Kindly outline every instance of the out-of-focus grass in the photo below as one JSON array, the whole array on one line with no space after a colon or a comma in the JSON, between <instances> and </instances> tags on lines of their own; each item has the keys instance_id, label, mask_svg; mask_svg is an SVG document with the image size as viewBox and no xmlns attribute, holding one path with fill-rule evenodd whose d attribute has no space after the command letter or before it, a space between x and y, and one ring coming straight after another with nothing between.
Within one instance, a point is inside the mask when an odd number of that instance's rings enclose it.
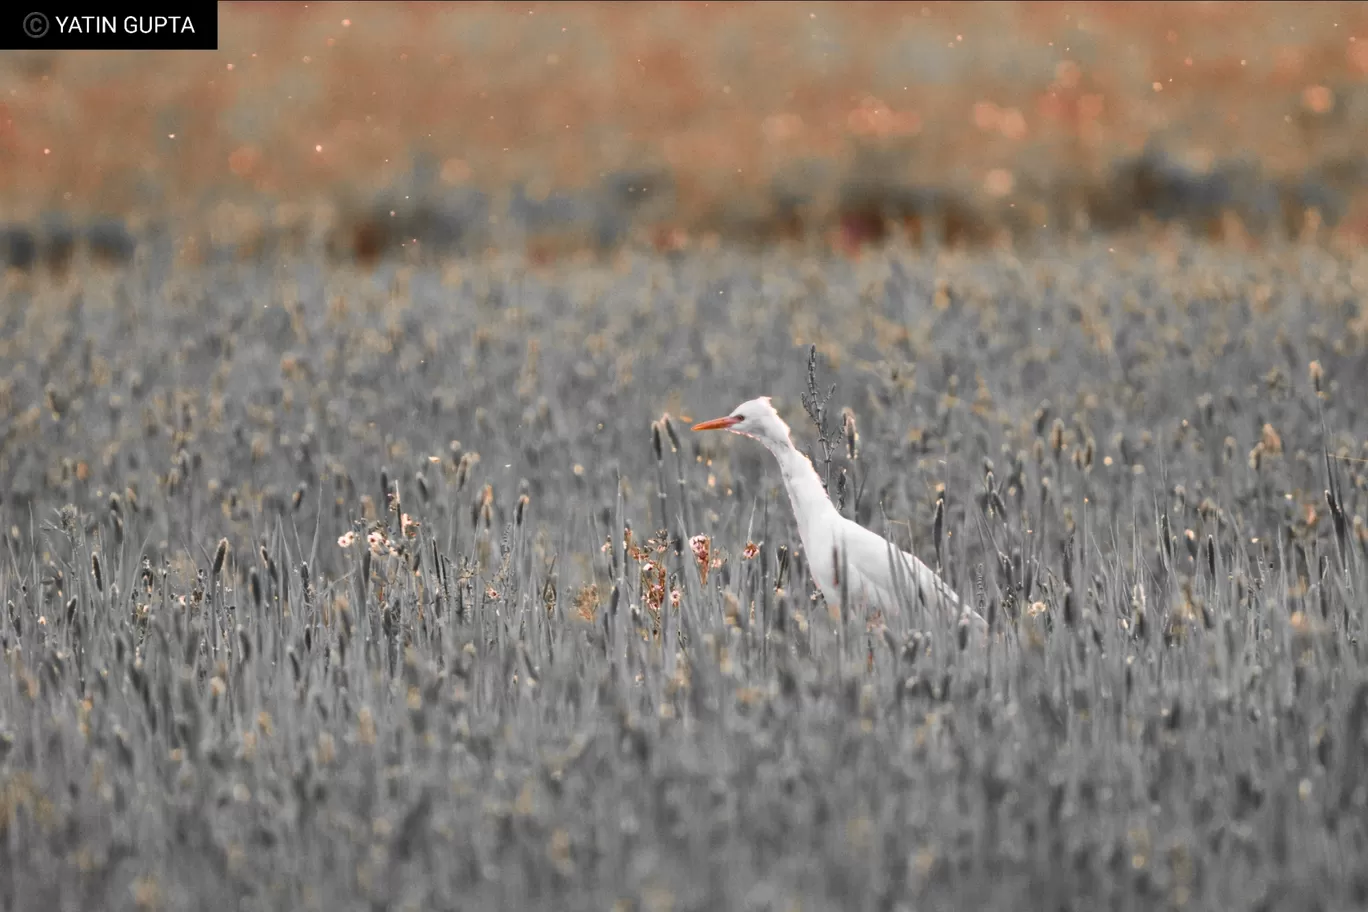
<instances>
[{"instance_id":1,"label":"out-of-focus grass","mask_svg":"<svg viewBox=\"0 0 1368 912\"><path fill-rule=\"evenodd\" d=\"M1344 235L1362 233L1356 138L1368 112L1368 7L1350 3L1051 3L842 3L788 4L221 4L221 52L150 54L8 54L0 63L0 203L20 220L51 210L187 217L177 230L201 246L346 222L358 211L381 221L406 199L475 188L501 201L513 186L533 202L558 192L607 194L633 211L634 228L660 245L710 232L766 238L843 226L856 241L867 233L870 208L906 222L915 205L886 200L916 186L964 198L948 232L988 238L1145 204L1132 193L1107 191L1109 166L1155 140L1195 175L1239 155L1279 178L1309 174L1333 196ZM548 252L592 241L606 229L588 220L531 227ZM1305 192L1288 205L1328 207ZM372 204L382 190L396 203Z\"/></svg>"}]
</instances>

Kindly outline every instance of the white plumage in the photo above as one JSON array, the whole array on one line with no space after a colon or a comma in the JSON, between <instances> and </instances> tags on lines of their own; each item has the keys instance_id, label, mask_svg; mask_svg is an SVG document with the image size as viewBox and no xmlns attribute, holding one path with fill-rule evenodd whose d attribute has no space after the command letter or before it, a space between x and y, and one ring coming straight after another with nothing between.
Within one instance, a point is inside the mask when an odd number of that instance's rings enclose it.
<instances>
[{"instance_id":1,"label":"white plumage","mask_svg":"<svg viewBox=\"0 0 1368 912\"><path fill-rule=\"evenodd\" d=\"M853 607L862 605L882 609L887 615L897 613L902 602L898 594L936 610L960 614L960 601L951 588L931 569L914 556L903 551L879 535L842 516L830 500L810 460L792 444L791 431L772 406L769 397L760 397L740 404L730 415L696 424L692 430L727 430L758 440L776 457L791 504L810 571L828 604L838 607L842 596L841 572L849 573L844 586ZM985 626L982 617L970 609L963 613L978 626Z\"/></svg>"}]
</instances>

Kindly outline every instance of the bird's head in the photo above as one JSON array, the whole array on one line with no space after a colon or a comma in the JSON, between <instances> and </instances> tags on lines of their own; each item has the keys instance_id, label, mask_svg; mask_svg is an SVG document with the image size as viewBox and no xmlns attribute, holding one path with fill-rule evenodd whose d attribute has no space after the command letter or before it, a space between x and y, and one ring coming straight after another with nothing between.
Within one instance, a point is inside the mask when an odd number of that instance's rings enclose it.
<instances>
[{"instance_id":1,"label":"bird's head","mask_svg":"<svg viewBox=\"0 0 1368 912\"><path fill-rule=\"evenodd\" d=\"M692 427L693 431L712 430L726 430L754 438L768 446L791 446L790 428L780 417L772 405L770 397L766 396L744 402L738 406L727 416L698 423Z\"/></svg>"}]
</instances>

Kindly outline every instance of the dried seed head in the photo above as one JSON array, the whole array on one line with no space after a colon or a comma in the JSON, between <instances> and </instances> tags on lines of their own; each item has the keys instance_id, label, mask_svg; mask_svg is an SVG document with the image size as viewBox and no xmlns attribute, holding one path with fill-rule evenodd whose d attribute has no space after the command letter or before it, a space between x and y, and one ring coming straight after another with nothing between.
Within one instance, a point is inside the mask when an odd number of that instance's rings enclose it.
<instances>
[{"instance_id":1,"label":"dried seed head","mask_svg":"<svg viewBox=\"0 0 1368 912\"><path fill-rule=\"evenodd\" d=\"M661 422L668 438L670 440L672 451L676 453L680 450L680 442L672 421L670 415L667 413L661 417Z\"/></svg>"},{"instance_id":2,"label":"dried seed head","mask_svg":"<svg viewBox=\"0 0 1368 912\"><path fill-rule=\"evenodd\" d=\"M659 464L663 459L663 449L661 429L659 422L653 422L651 426L651 433L652 449L655 460Z\"/></svg>"},{"instance_id":3,"label":"dried seed head","mask_svg":"<svg viewBox=\"0 0 1368 912\"><path fill-rule=\"evenodd\" d=\"M91 559L92 574L97 591L103 593L104 589L104 585L101 561L97 552L92 552Z\"/></svg>"},{"instance_id":4,"label":"dried seed head","mask_svg":"<svg viewBox=\"0 0 1368 912\"><path fill-rule=\"evenodd\" d=\"M261 583L259 574L254 566L249 573L249 587L254 604L259 610L263 604L263 596Z\"/></svg>"},{"instance_id":5,"label":"dried seed head","mask_svg":"<svg viewBox=\"0 0 1368 912\"><path fill-rule=\"evenodd\" d=\"M524 520L525 512L530 502L530 497L526 494L522 494L518 499L515 511L515 526L522 527Z\"/></svg>"},{"instance_id":6,"label":"dried seed head","mask_svg":"<svg viewBox=\"0 0 1368 912\"><path fill-rule=\"evenodd\" d=\"M1051 412L1051 404L1048 400L1044 400L1035 412L1034 419L1035 434L1038 438L1044 436L1046 428L1050 418Z\"/></svg>"},{"instance_id":7,"label":"dried seed head","mask_svg":"<svg viewBox=\"0 0 1368 912\"><path fill-rule=\"evenodd\" d=\"M468 480L471 469L479 459L478 455L472 452L462 453L457 466L455 483L457 492L461 491L464 487Z\"/></svg>"},{"instance_id":8,"label":"dried seed head","mask_svg":"<svg viewBox=\"0 0 1368 912\"><path fill-rule=\"evenodd\" d=\"M54 416L60 418L67 408L68 400L52 383L46 385L44 392L45 401Z\"/></svg>"},{"instance_id":9,"label":"dried seed head","mask_svg":"<svg viewBox=\"0 0 1368 912\"><path fill-rule=\"evenodd\" d=\"M1324 371L1319 360L1313 360L1309 366L1309 377L1315 391L1319 395L1323 394L1324 376Z\"/></svg>"},{"instance_id":10,"label":"dried seed head","mask_svg":"<svg viewBox=\"0 0 1368 912\"><path fill-rule=\"evenodd\" d=\"M1282 441L1280 435L1270 423L1265 423L1261 431L1261 442L1267 455L1277 455L1282 453Z\"/></svg>"},{"instance_id":11,"label":"dried seed head","mask_svg":"<svg viewBox=\"0 0 1368 912\"><path fill-rule=\"evenodd\" d=\"M1062 419L1056 418L1053 422L1051 426L1049 438L1049 447L1057 460L1060 456L1064 445L1065 435L1065 427Z\"/></svg>"},{"instance_id":12,"label":"dried seed head","mask_svg":"<svg viewBox=\"0 0 1368 912\"><path fill-rule=\"evenodd\" d=\"M853 461L857 458L858 436L858 431L855 414L850 407L845 407L842 412L844 437L845 436L848 458Z\"/></svg>"},{"instance_id":13,"label":"dried seed head","mask_svg":"<svg viewBox=\"0 0 1368 912\"><path fill-rule=\"evenodd\" d=\"M228 541L226 537L220 539L215 552L212 567L212 577L218 577L222 571L226 558L228 550Z\"/></svg>"}]
</instances>

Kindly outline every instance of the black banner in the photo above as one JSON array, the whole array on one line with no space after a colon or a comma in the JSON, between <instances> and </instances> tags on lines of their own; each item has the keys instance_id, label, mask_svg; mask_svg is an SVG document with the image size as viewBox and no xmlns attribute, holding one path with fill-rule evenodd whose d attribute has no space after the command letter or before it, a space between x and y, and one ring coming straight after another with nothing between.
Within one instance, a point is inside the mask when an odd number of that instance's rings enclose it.
<instances>
[{"instance_id":1,"label":"black banner","mask_svg":"<svg viewBox=\"0 0 1368 912\"><path fill-rule=\"evenodd\" d=\"M64 2L60 0L21 0L0 14L0 50L216 50L218 46L217 0L153 0L149 2Z\"/></svg>"}]
</instances>

